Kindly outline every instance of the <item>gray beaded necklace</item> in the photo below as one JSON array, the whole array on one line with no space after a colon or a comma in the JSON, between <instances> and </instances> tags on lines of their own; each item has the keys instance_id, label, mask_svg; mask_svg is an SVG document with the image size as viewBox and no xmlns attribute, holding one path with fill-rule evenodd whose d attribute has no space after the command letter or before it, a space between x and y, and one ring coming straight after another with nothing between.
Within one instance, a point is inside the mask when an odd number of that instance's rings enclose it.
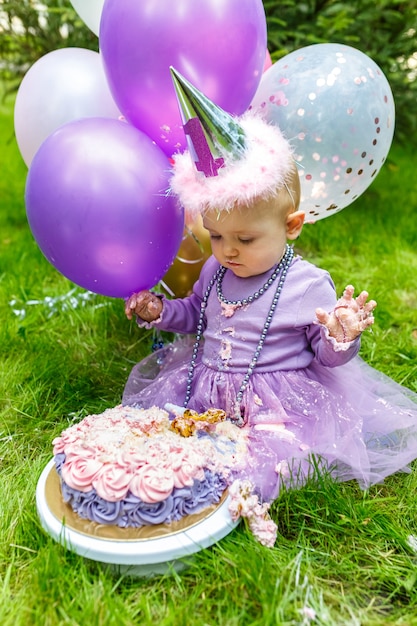
<instances>
[{"instance_id":1,"label":"gray beaded necklace","mask_svg":"<svg viewBox=\"0 0 417 626\"><path fill-rule=\"evenodd\" d=\"M233 421L238 425L243 425L243 418L241 414L240 405L251 375L255 368L264 344L289 268L293 259L294 253L293 248L287 244L285 253L281 260L269 278L262 287L253 294L247 298L240 300L230 300L226 299L222 291L222 286L223 278L228 268L221 265L211 278L208 284L201 303L200 310L200 314L197 326L196 338L193 346L192 355L188 370L185 401L183 406L186 408L190 400L193 380L199 348L203 332L203 321L209 296L215 283L217 283L216 290L220 302L238 307L243 306L252 302L262 296L265 292L274 282L279 274L280 276L271 305L264 324L257 347L243 379L236 398L235 407L235 414Z\"/></svg>"}]
</instances>

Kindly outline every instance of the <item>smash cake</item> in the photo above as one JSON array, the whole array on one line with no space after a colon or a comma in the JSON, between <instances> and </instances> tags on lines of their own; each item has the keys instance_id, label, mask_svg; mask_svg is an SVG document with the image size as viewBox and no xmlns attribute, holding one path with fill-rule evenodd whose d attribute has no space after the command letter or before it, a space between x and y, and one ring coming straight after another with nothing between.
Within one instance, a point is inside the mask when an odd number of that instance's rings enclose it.
<instances>
[{"instance_id":1,"label":"smash cake","mask_svg":"<svg viewBox=\"0 0 417 626\"><path fill-rule=\"evenodd\" d=\"M88 416L78 423L64 430L60 436L53 440L54 463L60 482L62 498L80 518L102 525L112 525L122 528L138 528L146 526L169 525L219 503L229 487L235 483L243 466L247 450L247 435L243 430L227 421L223 412L212 409L201 415L189 410L171 420L168 412L157 407L142 409L120 405L106 410L101 414ZM234 518L240 517L241 511L235 501Z\"/></svg>"}]
</instances>

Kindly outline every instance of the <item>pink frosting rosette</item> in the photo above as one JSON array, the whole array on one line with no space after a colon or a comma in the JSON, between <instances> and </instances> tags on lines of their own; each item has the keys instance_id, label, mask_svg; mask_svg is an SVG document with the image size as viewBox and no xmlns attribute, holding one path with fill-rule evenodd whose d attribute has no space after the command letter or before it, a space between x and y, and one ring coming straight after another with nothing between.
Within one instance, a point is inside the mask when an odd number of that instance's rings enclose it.
<instances>
[{"instance_id":1,"label":"pink frosting rosette","mask_svg":"<svg viewBox=\"0 0 417 626\"><path fill-rule=\"evenodd\" d=\"M65 443L62 436L54 439L52 443L53 445L53 454L56 455L63 453L65 448Z\"/></svg>"},{"instance_id":2,"label":"pink frosting rosette","mask_svg":"<svg viewBox=\"0 0 417 626\"><path fill-rule=\"evenodd\" d=\"M125 468L120 467L113 464L105 464L101 469L92 482L93 486L96 490L97 494L105 500L112 502L123 500L127 494L129 489L129 485L132 476L130 472L127 472Z\"/></svg>"},{"instance_id":3,"label":"pink frosting rosette","mask_svg":"<svg viewBox=\"0 0 417 626\"><path fill-rule=\"evenodd\" d=\"M169 497L174 488L174 473L171 468L156 466L158 465L147 464L140 469L131 480L130 485L130 489L131 493L139 498L146 503L154 503L162 501Z\"/></svg>"},{"instance_id":4,"label":"pink frosting rosette","mask_svg":"<svg viewBox=\"0 0 417 626\"><path fill-rule=\"evenodd\" d=\"M135 449L122 449L117 456L116 464L120 467L124 468L128 472L133 473L139 468L146 464L147 460L147 455L145 447L139 447Z\"/></svg>"},{"instance_id":5,"label":"pink frosting rosette","mask_svg":"<svg viewBox=\"0 0 417 626\"><path fill-rule=\"evenodd\" d=\"M174 485L176 488L180 488L192 486L194 482L194 476L198 479L202 479L195 475L194 466L188 463L184 463L181 467L178 468L174 474ZM204 471L203 473L203 479L204 477Z\"/></svg>"},{"instance_id":6,"label":"pink frosting rosette","mask_svg":"<svg viewBox=\"0 0 417 626\"><path fill-rule=\"evenodd\" d=\"M79 441L79 435L74 430L68 429L62 433L59 437L55 438L52 443L53 445L53 451L54 455L59 454L65 452L65 448L69 445Z\"/></svg>"},{"instance_id":7,"label":"pink frosting rosette","mask_svg":"<svg viewBox=\"0 0 417 626\"><path fill-rule=\"evenodd\" d=\"M66 462L78 457L86 459L95 459L99 460L99 451L95 447L83 444L84 443L70 443L65 446L64 452L66 456Z\"/></svg>"},{"instance_id":8,"label":"pink frosting rosette","mask_svg":"<svg viewBox=\"0 0 417 626\"><path fill-rule=\"evenodd\" d=\"M94 458L87 458L79 456L73 456L69 461L67 458L62 467L62 478L69 487L84 492L90 491L93 487L93 481L102 468L102 463L98 460Z\"/></svg>"},{"instance_id":9,"label":"pink frosting rosette","mask_svg":"<svg viewBox=\"0 0 417 626\"><path fill-rule=\"evenodd\" d=\"M194 479L199 480L204 480L205 476L202 464L202 459L197 457L198 456L189 454L184 457L180 466L175 469L174 476L174 487L180 488L193 485Z\"/></svg>"}]
</instances>

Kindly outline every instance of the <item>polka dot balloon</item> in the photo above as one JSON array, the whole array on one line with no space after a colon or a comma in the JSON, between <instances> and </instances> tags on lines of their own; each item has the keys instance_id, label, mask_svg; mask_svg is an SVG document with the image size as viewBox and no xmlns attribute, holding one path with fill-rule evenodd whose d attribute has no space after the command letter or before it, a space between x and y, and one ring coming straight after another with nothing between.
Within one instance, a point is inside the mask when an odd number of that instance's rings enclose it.
<instances>
[{"instance_id":1,"label":"polka dot balloon","mask_svg":"<svg viewBox=\"0 0 417 626\"><path fill-rule=\"evenodd\" d=\"M267 121L279 126L294 148L294 156L297 163L301 181L302 207L306 214L306 222L313 222L338 212L349 205L364 192L374 179L386 159L394 133L395 110L393 97L388 81L381 70L370 57L350 46L329 43L312 45L292 52L274 64L264 73L250 108L261 112Z\"/></svg>"}]
</instances>

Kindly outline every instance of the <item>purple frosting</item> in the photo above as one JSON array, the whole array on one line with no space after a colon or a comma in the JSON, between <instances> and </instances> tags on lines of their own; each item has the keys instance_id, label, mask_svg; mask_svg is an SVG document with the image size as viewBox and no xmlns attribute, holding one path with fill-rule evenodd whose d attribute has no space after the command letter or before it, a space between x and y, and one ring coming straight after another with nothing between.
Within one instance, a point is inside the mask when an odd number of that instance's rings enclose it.
<instances>
[{"instance_id":1,"label":"purple frosting","mask_svg":"<svg viewBox=\"0 0 417 626\"><path fill-rule=\"evenodd\" d=\"M65 461L66 456L65 453L60 453L56 455L55 454L54 460L57 472L60 474L60 471Z\"/></svg>"},{"instance_id":2,"label":"purple frosting","mask_svg":"<svg viewBox=\"0 0 417 626\"><path fill-rule=\"evenodd\" d=\"M144 502L139 498L129 492L123 502L123 512L117 524L122 527L137 527L145 525L154 525L166 522L172 514L174 502L171 496L161 502L149 504Z\"/></svg>"},{"instance_id":3,"label":"purple frosting","mask_svg":"<svg viewBox=\"0 0 417 626\"><path fill-rule=\"evenodd\" d=\"M63 498L80 517L102 524L116 525L120 527L139 527L177 521L186 516L197 512L203 508L219 502L227 484L223 477L206 470L204 480L195 480L191 487L175 488L170 496L162 502L149 504L144 502L129 491L127 495L123 500L115 502L106 501L98 495L95 489L85 492L78 491L68 486L62 479L61 470L65 460L65 454L61 453L54 457L57 472L60 476L62 494Z\"/></svg>"},{"instance_id":4,"label":"purple frosting","mask_svg":"<svg viewBox=\"0 0 417 626\"><path fill-rule=\"evenodd\" d=\"M174 489L172 496L175 502L174 513L171 521L176 521L187 515L194 513L209 505L218 503L227 485L225 479L205 469L205 479L202 481L195 480L192 486L179 489Z\"/></svg>"}]
</instances>

